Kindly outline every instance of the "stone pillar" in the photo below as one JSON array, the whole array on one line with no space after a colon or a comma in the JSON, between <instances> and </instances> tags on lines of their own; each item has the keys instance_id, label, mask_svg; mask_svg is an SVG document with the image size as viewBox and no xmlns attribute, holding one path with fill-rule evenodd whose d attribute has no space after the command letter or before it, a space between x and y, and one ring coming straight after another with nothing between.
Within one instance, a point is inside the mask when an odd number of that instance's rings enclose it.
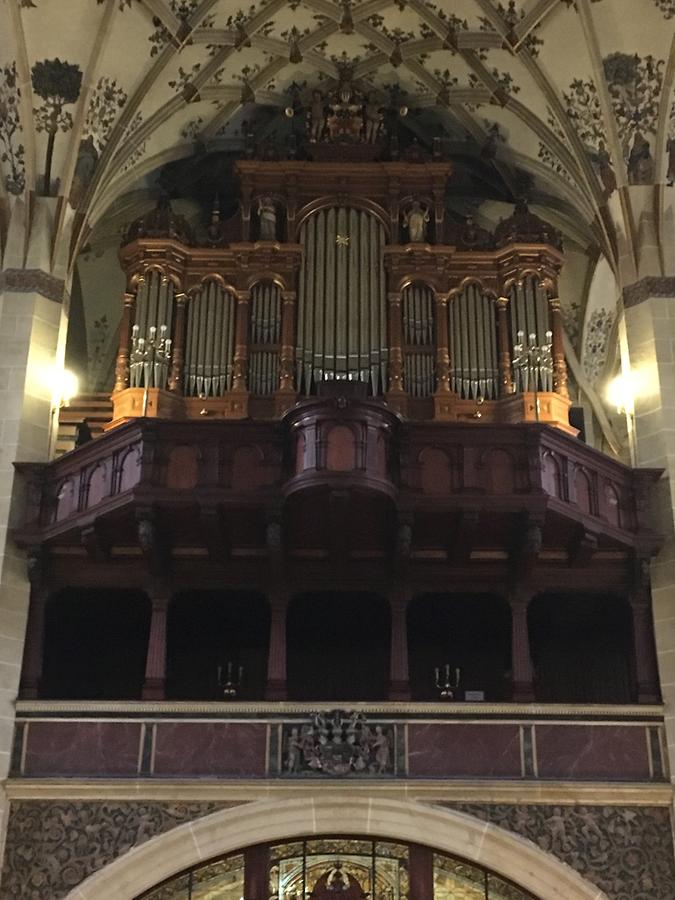
<instances>
[{"instance_id":1,"label":"stone pillar","mask_svg":"<svg viewBox=\"0 0 675 900\"><path fill-rule=\"evenodd\" d=\"M115 380L114 391L120 391L129 387L129 377L130 349L133 319L136 296L130 292L124 292L123 310L119 328L119 342L115 370Z\"/></svg>"},{"instance_id":2,"label":"stone pillar","mask_svg":"<svg viewBox=\"0 0 675 900\"><path fill-rule=\"evenodd\" d=\"M168 384L168 388L171 392L182 393L183 389L184 366L185 362L186 312L187 296L184 292L180 292L175 295L176 311L171 358L171 366Z\"/></svg>"},{"instance_id":3,"label":"stone pillar","mask_svg":"<svg viewBox=\"0 0 675 900\"><path fill-rule=\"evenodd\" d=\"M232 390L242 392L247 390L248 341L249 329L250 293L246 292L238 292L237 299L235 334L234 371Z\"/></svg>"},{"instance_id":4,"label":"stone pillar","mask_svg":"<svg viewBox=\"0 0 675 900\"><path fill-rule=\"evenodd\" d=\"M2 439L0 470L0 779L4 781L10 768L15 711L14 705L18 692L29 606L30 586L26 571L26 556L11 542L11 528L23 518L25 487L21 479L15 476L14 461L47 461L59 400L57 387L64 357L67 319L64 311L68 296L67 253L70 246L70 234L65 226L57 242L53 232L60 200L31 196L30 204L21 198L13 198L8 213L0 266L0 432ZM5 795L0 789L0 848L4 837Z\"/></svg>"},{"instance_id":5,"label":"stone pillar","mask_svg":"<svg viewBox=\"0 0 675 900\"><path fill-rule=\"evenodd\" d=\"M407 611L410 598L409 590L396 590L389 597L391 622L390 639L390 676L388 700L410 700L408 648L407 629Z\"/></svg>"},{"instance_id":6,"label":"stone pillar","mask_svg":"<svg viewBox=\"0 0 675 900\"><path fill-rule=\"evenodd\" d=\"M34 587L31 591L28 619L24 649L20 688L19 696L23 699L37 699L43 674L44 652L44 639L47 592L43 587Z\"/></svg>"},{"instance_id":7,"label":"stone pillar","mask_svg":"<svg viewBox=\"0 0 675 900\"><path fill-rule=\"evenodd\" d=\"M499 397L509 397L513 391L512 368L511 353L509 335L508 308L509 300L505 297L498 297L496 302L497 310L498 346L499 384Z\"/></svg>"},{"instance_id":8,"label":"stone pillar","mask_svg":"<svg viewBox=\"0 0 675 900\"><path fill-rule=\"evenodd\" d=\"M265 699L272 700L282 700L287 698L287 663L286 640L286 624L288 604L288 598L284 596L273 596L270 600L270 627L268 661L267 680L265 692Z\"/></svg>"},{"instance_id":9,"label":"stone pillar","mask_svg":"<svg viewBox=\"0 0 675 900\"><path fill-rule=\"evenodd\" d=\"M165 700L167 637L167 616L170 599L168 594L161 594L151 598L152 611L148 642L148 648L146 660L145 678L142 690L142 700Z\"/></svg>"},{"instance_id":10,"label":"stone pillar","mask_svg":"<svg viewBox=\"0 0 675 900\"><path fill-rule=\"evenodd\" d=\"M554 391L566 399L569 399L567 368L564 351L563 337L564 329L560 299L556 297L549 300L550 317L552 336L553 387Z\"/></svg>"},{"instance_id":11,"label":"stone pillar","mask_svg":"<svg viewBox=\"0 0 675 900\"><path fill-rule=\"evenodd\" d=\"M654 633L661 687L665 709L666 734L671 771L675 771L675 614L675 537L673 531L675 500L675 432L672 426L675 409L675 278L647 278L624 290L624 333L622 343L622 370L627 382L625 404L629 427L634 429L635 465L664 468L665 475L652 491L653 527L666 538L665 544L651 565L651 593ZM636 654L638 636L644 633L646 612L642 601L632 616L636 626Z\"/></svg>"},{"instance_id":12,"label":"stone pillar","mask_svg":"<svg viewBox=\"0 0 675 900\"><path fill-rule=\"evenodd\" d=\"M509 599L512 616L512 635L511 639L512 653L512 698L514 702L531 702L535 699L533 666L531 661L528 619L528 611L531 595L518 591L514 591Z\"/></svg>"}]
</instances>

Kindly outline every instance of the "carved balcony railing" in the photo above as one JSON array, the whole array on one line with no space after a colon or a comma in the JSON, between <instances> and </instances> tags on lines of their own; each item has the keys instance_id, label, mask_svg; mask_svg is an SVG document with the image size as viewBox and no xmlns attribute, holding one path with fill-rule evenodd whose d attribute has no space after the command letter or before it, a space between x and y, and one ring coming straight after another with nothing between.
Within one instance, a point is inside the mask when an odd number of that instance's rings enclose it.
<instances>
[{"instance_id":1,"label":"carved balcony railing","mask_svg":"<svg viewBox=\"0 0 675 900\"><path fill-rule=\"evenodd\" d=\"M177 555L223 559L301 556L308 539L307 522L313 517L318 524L310 533L314 560L342 553L346 563L358 558L454 564L504 560L573 566L593 562L626 567L626 561L651 556L660 542L648 524L648 490L660 473L651 469L630 469L555 429L535 424L419 423L411 430L382 404L335 398L298 405L283 422L133 420L48 464L16 464L30 485L26 520L14 533L20 546L45 549L56 555L78 552L109 560L147 551L147 540L160 532L165 561ZM330 547L337 532L346 535L341 548Z\"/></svg>"}]
</instances>

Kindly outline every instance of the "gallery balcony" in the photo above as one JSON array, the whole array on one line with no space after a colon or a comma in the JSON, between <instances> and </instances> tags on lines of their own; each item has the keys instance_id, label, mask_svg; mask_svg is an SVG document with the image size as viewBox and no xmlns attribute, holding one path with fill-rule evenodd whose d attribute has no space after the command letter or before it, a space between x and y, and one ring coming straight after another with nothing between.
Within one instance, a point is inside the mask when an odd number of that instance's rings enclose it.
<instances>
[{"instance_id":1,"label":"gallery balcony","mask_svg":"<svg viewBox=\"0 0 675 900\"><path fill-rule=\"evenodd\" d=\"M418 423L411 429L383 403L333 398L298 403L282 421L133 419L47 464L16 463L27 487L26 517L14 537L58 583L71 584L72 556L82 557L76 576L86 582L95 566L99 583L117 584L119 571L170 571L209 583L217 569L218 585L243 573L310 580L336 565L345 581L401 576L444 582L451 568L457 578L502 583L507 571L542 579L550 586L579 578L585 586L624 584L628 567L654 553L659 541L648 525L648 492L659 471L627 468L561 431L540 424Z\"/></svg>"}]
</instances>

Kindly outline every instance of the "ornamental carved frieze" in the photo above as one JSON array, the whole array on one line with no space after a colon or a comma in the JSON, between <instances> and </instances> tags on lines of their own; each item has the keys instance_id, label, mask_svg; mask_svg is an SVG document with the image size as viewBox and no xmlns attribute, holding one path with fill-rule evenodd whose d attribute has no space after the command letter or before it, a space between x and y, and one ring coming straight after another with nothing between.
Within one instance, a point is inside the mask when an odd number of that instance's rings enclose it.
<instances>
[{"instance_id":1,"label":"ornamental carved frieze","mask_svg":"<svg viewBox=\"0 0 675 900\"><path fill-rule=\"evenodd\" d=\"M669 809L665 807L590 806L562 805L555 806L460 803L442 803L441 805L463 812L515 833L531 841L545 852L553 854L603 891L610 900L671 900L675 895L675 862Z\"/></svg>"},{"instance_id":2,"label":"ornamental carved frieze","mask_svg":"<svg viewBox=\"0 0 675 900\"><path fill-rule=\"evenodd\" d=\"M0 886L0 900L60 900L88 877L131 849L182 824L239 804L223 802L129 802L119 801L63 802L51 801L13 801L10 808L4 864Z\"/></svg>"}]
</instances>

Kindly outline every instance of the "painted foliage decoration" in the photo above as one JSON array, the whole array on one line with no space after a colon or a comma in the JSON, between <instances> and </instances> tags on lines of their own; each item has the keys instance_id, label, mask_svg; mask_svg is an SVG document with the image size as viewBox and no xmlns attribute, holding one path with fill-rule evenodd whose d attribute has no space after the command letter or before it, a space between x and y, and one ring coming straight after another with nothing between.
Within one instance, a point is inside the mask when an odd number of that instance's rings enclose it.
<instances>
[{"instance_id":1,"label":"painted foliage decoration","mask_svg":"<svg viewBox=\"0 0 675 900\"><path fill-rule=\"evenodd\" d=\"M13 62L0 67L0 161L6 169L5 184L7 191L11 194L18 195L22 193L25 187L25 150L22 140L22 127L20 115L20 103L21 93L17 76L16 62Z\"/></svg>"},{"instance_id":2,"label":"painted foliage decoration","mask_svg":"<svg viewBox=\"0 0 675 900\"><path fill-rule=\"evenodd\" d=\"M125 157L122 167L122 171L125 172L132 168L144 155L146 150L146 140L136 142L132 139L143 123L143 116L142 112L138 111L125 130L121 140L121 146L126 152L127 146L131 145L131 149Z\"/></svg>"},{"instance_id":3,"label":"painted foliage decoration","mask_svg":"<svg viewBox=\"0 0 675 900\"><path fill-rule=\"evenodd\" d=\"M171 10L181 22L186 33L181 37L187 37L190 31L189 20L200 7L200 0L169 0L169 6ZM156 56L172 39L171 34L158 17L153 17L154 30L148 39L152 45L150 52L151 57ZM199 28L213 28L214 15L207 15L199 21Z\"/></svg>"},{"instance_id":4,"label":"painted foliage decoration","mask_svg":"<svg viewBox=\"0 0 675 900\"><path fill-rule=\"evenodd\" d=\"M56 134L60 131L66 132L73 128L73 119L71 113L63 107L76 103L80 95L82 79L82 72L80 66L56 59L37 62L33 65L31 72L32 87L35 95L43 100L42 104L34 109L37 132L46 132L48 136L44 175L44 194L49 196L51 191L51 171Z\"/></svg>"},{"instance_id":5,"label":"painted foliage decoration","mask_svg":"<svg viewBox=\"0 0 675 900\"><path fill-rule=\"evenodd\" d=\"M508 36L510 40L515 42L517 38L516 28L520 21L525 18L525 10L517 8L515 0L508 0L508 5L506 6L501 2L496 3L496 11L501 19L507 31ZM543 45L543 40L534 33L536 29L532 29L527 35L522 43L530 52L533 57L537 57L540 49ZM481 30L488 31L494 30L492 22L487 18L481 17Z\"/></svg>"},{"instance_id":6,"label":"painted foliage decoration","mask_svg":"<svg viewBox=\"0 0 675 900\"><path fill-rule=\"evenodd\" d=\"M654 0L656 5L663 13L666 19L669 19L675 17L675 0Z\"/></svg>"},{"instance_id":7,"label":"painted foliage decoration","mask_svg":"<svg viewBox=\"0 0 675 900\"><path fill-rule=\"evenodd\" d=\"M92 136L97 149L100 153L108 141L119 112L127 102L127 92L118 84L116 79L107 77L101 77L92 93L83 128L83 137Z\"/></svg>"},{"instance_id":8,"label":"painted foliage decoration","mask_svg":"<svg viewBox=\"0 0 675 900\"><path fill-rule=\"evenodd\" d=\"M585 373L591 383L595 383L602 374L604 369L608 351L610 334L614 321L613 311L602 308L593 310L588 321L584 341L582 364Z\"/></svg>"}]
</instances>

